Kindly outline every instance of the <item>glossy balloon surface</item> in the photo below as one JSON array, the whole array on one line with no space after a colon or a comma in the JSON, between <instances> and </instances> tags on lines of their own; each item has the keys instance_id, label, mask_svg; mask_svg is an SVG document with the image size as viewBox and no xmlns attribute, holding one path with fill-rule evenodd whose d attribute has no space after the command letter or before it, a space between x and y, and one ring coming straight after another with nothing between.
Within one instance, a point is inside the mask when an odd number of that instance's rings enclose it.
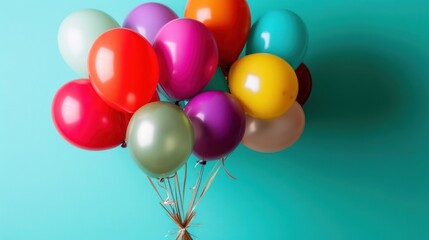
<instances>
[{"instance_id":1,"label":"glossy balloon surface","mask_svg":"<svg viewBox=\"0 0 429 240\"><path fill-rule=\"evenodd\" d=\"M216 70L218 59L218 52L215 40L212 35L202 23L191 19L178 19L170 22L163 27L157 36L154 45L160 64L160 84L169 97L176 101L186 99L192 97L201 91L208 83L212 78Z\"/></svg>"},{"instance_id":2,"label":"glossy balloon surface","mask_svg":"<svg viewBox=\"0 0 429 240\"><path fill-rule=\"evenodd\" d=\"M247 45L246 52L247 54L260 53L268 53L279 56L286 61L295 69L301 64L307 50L308 40L308 34L307 29L302 19L298 15L291 11L287 10L275 10L269 12L264 15L252 26Z\"/></svg>"},{"instance_id":3,"label":"glossy balloon surface","mask_svg":"<svg viewBox=\"0 0 429 240\"><path fill-rule=\"evenodd\" d=\"M233 63L239 56L244 46L249 35L251 20L250 10L246 0L188 0L184 16L188 18L196 19L204 24L211 31L215 38L219 49L219 61L220 65L225 66Z\"/></svg>"},{"instance_id":4,"label":"glossy balloon surface","mask_svg":"<svg viewBox=\"0 0 429 240\"><path fill-rule=\"evenodd\" d=\"M89 65L90 79L94 87L101 97L111 106L121 111L132 113L136 111L142 106L149 102L155 92L159 77L159 64L155 53L149 42L140 35L132 30L122 28L118 28L109 31L101 35L95 42L90 52L89 59Z\"/></svg>"},{"instance_id":5,"label":"glossy balloon surface","mask_svg":"<svg viewBox=\"0 0 429 240\"><path fill-rule=\"evenodd\" d=\"M149 3L145 3L138 6L129 13L124 22L123 27L131 29L136 31L146 38L152 45L156 35L163 26L167 23L177 18L178 17L174 11L168 7L159 3L151 2Z\"/></svg>"},{"instance_id":6,"label":"glossy balloon surface","mask_svg":"<svg viewBox=\"0 0 429 240\"><path fill-rule=\"evenodd\" d=\"M295 73L291 66L284 60L276 56L269 54L260 53L246 56L235 62L230 71L229 76L229 85L231 93L241 102L248 114L256 118L267 119L277 118L287 112L294 103L298 93L298 81Z\"/></svg>"},{"instance_id":7,"label":"glossy balloon surface","mask_svg":"<svg viewBox=\"0 0 429 240\"><path fill-rule=\"evenodd\" d=\"M124 114L116 110L107 105L98 95L93 88L89 80L82 79L70 82L61 87L54 97L52 108L52 114L53 120L58 131L64 138L72 144L83 149L94 150L102 150L111 148L119 145L125 140L126 126L126 122Z\"/></svg>"},{"instance_id":8,"label":"glossy balloon surface","mask_svg":"<svg viewBox=\"0 0 429 240\"><path fill-rule=\"evenodd\" d=\"M101 11L93 9L86 9L84 10L80 10L72 13L64 19L60 26L58 33L58 44L61 55L69 66L82 77L88 78L88 55L91 47L95 40L103 33L108 30L119 27L119 24L109 15Z\"/></svg>"},{"instance_id":9,"label":"glossy balloon surface","mask_svg":"<svg viewBox=\"0 0 429 240\"><path fill-rule=\"evenodd\" d=\"M134 114L135 113L130 113L124 112L126 123L127 128L129 124L129 123L131 119ZM160 100L160 98L157 92L155 92L151 99L149 103L154 102L159 102Z\"/></svg>"},{"instance_id":10,"label":"glossy balloon surface","mask_svg":"<svg viewBox=\"0 0 429 240\"><path fill-rule=\"evenodd\" d=\"M203 160L214 160L222 158L232 152L239 144L244 134L245 126L245 114L243 109L238 101L231 94L219 91L209 91L200 94L190 100L184 108L185 112L190 119L195 133L195 139L194 154Z\"/></svg>"},{"instance_id":11,"label":"glossy balloon surface","mask_svg":"<svg viewBox=\"0 0 429 240\"><path fill-rule=\"evenodd\" d=\"M128 127L127 134L127 143L129 151L138 165L148 176L156 178L169 177L175 173L187 160L192 152L194 141L193 129L189 120L185 114L180 108L173 104L162 102L155 102L146 105L139 109L133 116Z\"/></svg>"},{"instance_id":12,"label":"glossy balloon surface","mask_svg":"<svg viewBox=\"0 0 429 240\"><path fill-rule=\"evenodd\" d=\"M275 152L283 150L293 145L299 138L304 131L305 123L305 115L303 110L298 103L294 103L291 109L286 113L278 118L270 120L257 119L247 115L246 122L246 131L242 141L244 145L258 152Z\"/></svg>"}]
</instances>

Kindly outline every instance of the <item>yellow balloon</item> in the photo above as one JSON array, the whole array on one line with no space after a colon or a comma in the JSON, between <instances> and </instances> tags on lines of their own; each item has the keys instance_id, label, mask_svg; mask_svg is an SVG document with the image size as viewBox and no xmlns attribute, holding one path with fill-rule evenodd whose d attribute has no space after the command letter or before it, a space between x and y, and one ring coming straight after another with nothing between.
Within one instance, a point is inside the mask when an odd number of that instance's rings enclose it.
<instances>
[{"instance_id":1,"label":"yellow balloon","mask_svg":"<svg viewBox=\"0 0 429 240\"><path fill-rule=\"evenodd\" d=\"M233 64L229 73L229 85L231 93L241 102L247 113L255 118L264 119L273 119L281 116L289 110L295 102L298 92L298 81L294 70L288 63L281 58L274 55L263 53L258 53L246 56L240 59Z\"/></svg>"}]
</instances>

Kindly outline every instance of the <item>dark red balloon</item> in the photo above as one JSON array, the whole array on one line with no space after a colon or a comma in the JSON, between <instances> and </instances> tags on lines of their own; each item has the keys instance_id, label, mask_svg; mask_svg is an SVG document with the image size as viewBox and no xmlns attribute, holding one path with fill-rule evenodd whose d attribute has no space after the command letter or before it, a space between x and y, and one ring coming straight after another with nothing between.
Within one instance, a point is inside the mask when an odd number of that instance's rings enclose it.
<instances>
[{"instance_id":1,"label":"dark red balloon","mask_svg":"<svg viewBox=\"0 0 429 240\"><path fill-rule=\"evenodd\" d=\"M139 34L131 30L122 28L117 28L103 33L94 43L89 53L88 64L90 79L95 89L104 101L114 108L121 111L132 113L136 111L141 107L149 102L155 92L159 77L159 66L156 54L150 43Z\"/></svg>"},{"instance_id":2,"label":"dark red balloon","mask_svg":"<svg viewBox=\"0 0 429 240\"><path fill-rule=\"evenodd\" d=\"M89 150L105 150L119 145L124 141L126 134L126 121L123 113L112 108L101 99L93 88L89 80L85 79L81 79L72 81L61 87L54 97L52 107L52 117L55 125L59 133L69 142L77 147Z\"/></svg>"},{"instance_id":3,"label":"dark red balloon","mask_svg":"<svg viewBox=\"0 0 429 240\"><path fill-rule=\"evenodd\" d=\"M298 95L296 101L302 106L306 103L311 93L312 87L312 78L309 70L306 65L303 63L295 70L298 80L299 90Z\"/></svg>"}]
</instances>

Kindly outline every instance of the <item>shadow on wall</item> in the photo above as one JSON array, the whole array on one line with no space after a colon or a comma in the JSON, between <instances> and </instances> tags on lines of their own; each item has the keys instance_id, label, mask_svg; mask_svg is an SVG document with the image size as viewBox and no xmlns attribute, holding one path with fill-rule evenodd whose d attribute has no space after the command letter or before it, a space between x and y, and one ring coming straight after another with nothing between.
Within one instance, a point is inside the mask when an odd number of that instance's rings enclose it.
<instances>
[{"instance_id":1,"label":"shadow on wall","mask_svg":"<svg viewBox=\"0 0 429 240\"><path fill-rule=\"evenodd\" d=\"M360 43L340 44L348 41L342 38L337 46L326 48L310 57L308 64L313 77L314 86L312 94L305 108L307 116L307 131L313 134L321 134L344 140L351 140L355 139L360 141L372 139L379 135L394 131L403 115L407 110L407 77L406 69L401 65L404 61L396 57L394 53L370 43Z\"/></svg>"}]
</instances>

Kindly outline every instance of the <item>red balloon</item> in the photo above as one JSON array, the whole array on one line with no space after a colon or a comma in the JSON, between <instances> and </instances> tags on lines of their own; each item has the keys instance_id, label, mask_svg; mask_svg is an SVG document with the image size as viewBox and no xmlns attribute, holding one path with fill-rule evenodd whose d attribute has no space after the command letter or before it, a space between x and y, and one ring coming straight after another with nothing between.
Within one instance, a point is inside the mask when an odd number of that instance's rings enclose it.
<instances>
[{"instance_id":1,"label":"red balloon","mask_svg":"<svg viewBox=\"0 0 429 240\"><path fill-rule=\"evenodd\" d=\"M104 101L114 108L121 111L132 113L136 111L141 107L149 102L155 92L159 77L159 66L156 54L150 43L139 34L131 30L121 28L117 28L103 33L94 43L90 51L88 61L90 79L95 89Z\"/></svg>"},{"instance_id":2,"label":"red balloon","mask_svg":"<svg viewBox=\"0 0 429 240\"><path fill-rule=\"evenodd\" d=\"M160 98L157 92L155 90L155 92L152 97L150 101L151 102L149 103L154 102L160 101Z\"/></svg>"},{"instance_id":3,"label":"red balloon","mask_svg":"<svg viewBox=\"0 0 429 240\"><path fill-rule=\"evenodd\" d=\"M89 80L85 79L81 79L72 81L62 86L56 94L53 101L52 108L52 117L55 125L59 133L70 143L78 147L89 150L103 150L115 147L124 141L126 133L126 124L125 117L123 113L114 109L109 106L101 99L93 88Z\"/></svg>"},{"instance_id":4,"label":"red balloon","mask_svg":"<svg viewBox=\"0 0 429 240\"><path fill-rule=\"evenodd\" d=\"M239 56L246 42L249 35L251 24L251 15L247 0L188 0L184 15L185 17L197 20L201 22L211 31L215 38L219 49L219 62L221 67L224 68L233 63Z\"/></svg>"},{"instance_id":5,"label":"red balloon","mask_svg":"<svg viewBox=\"0 0 429 240\"><path fill-rule=\"evenodd\" d=\"M133 115L133 113L129 113L125 112L124 111L123 115L124 113L126 124L127 127ZM155 92L150 101L151 102L149 103L154 102L160 101L160 100L159 96L157 92Z\"/></svg>"},{"instance_id":6,"label":"red balloon","mask_svg":"<svg viewBox=\"0 0 429 240\"><path fill-rule=\"evenodd\" d=\"M312 87L312 78L309 70L306 65L303 63L295 70L298 79L298 83L299 87L298 95L296 101L302 106L306 103L311 93Z\"/></svg>"}]
</instances>

